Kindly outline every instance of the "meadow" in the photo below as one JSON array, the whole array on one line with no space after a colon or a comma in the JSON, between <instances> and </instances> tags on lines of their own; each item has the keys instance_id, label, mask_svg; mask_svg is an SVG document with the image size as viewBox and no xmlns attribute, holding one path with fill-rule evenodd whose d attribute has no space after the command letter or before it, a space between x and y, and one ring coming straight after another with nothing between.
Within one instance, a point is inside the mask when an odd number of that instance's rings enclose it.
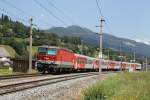
<instances>
[{"instance_id":1,"label":"meadow","mask_svg":"<svg viewBox=\"0 0 150 100\"><path fill-rule=\"evenodd\" d=\"M150 72L137 72L135 73L121 73L114 76L110 77L102 82L98 82L92 86L83 91L83 100L150 100Z\"/></svg>"}]
</instances>

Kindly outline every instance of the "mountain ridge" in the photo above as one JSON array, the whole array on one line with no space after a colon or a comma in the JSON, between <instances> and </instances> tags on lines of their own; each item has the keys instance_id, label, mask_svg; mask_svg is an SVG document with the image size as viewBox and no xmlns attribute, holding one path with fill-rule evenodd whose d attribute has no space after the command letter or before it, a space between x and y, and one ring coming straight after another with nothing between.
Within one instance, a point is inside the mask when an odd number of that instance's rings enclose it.
<instances>
[{"instance_id":1,"label":"mountain ridge","mask_svg":"<svg viewBox=\"0 0 150 100\"><path fill-rule=\"evenodd\" d=\"M135 40L125 38L112 35L108 34L109 33L104 33L103 36L103 46L106 48L110 48L116 50L120 50L120 46L121 44L122 51L126 52L131 53L135 51L135 53L145 56L149 56L150 58L150 45L140 42L136 42ZM83 43L85 43L91 46L99 46L99 35L87 28L84 28L79 26L73 25L74 26L64 27L53 27L47 30L43 30L46 32L51 32L55 33L60 36L79 36L83 41Z\"/></svg>"}]
</instances>

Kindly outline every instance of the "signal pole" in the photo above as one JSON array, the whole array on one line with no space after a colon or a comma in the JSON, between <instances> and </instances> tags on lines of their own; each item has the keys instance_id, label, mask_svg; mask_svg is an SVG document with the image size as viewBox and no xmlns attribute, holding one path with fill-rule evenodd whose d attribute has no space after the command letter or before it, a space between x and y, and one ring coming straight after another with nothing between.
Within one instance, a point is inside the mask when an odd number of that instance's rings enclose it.
<instances>
[{"instance_id":1,"label":"signal pole","mask_svg":"<svg viewBox=\"0 0 150 100\"><path fill-rule=\"evenodd\" d=\"M33 20L34 19L30 18L30 41L29 54L29 68L28 72L31 73L32 71L32 24L33 26L32 22Z\"/></svg>"},{"instance_id":2,"label":"signal pole","mask_svg":"<svg viewBox=\"0 0 150 100\"><path fill-rule=\"evenodd\" d=\"M99 63L100 61L99 66L99 75L101 75L101 64L103 56L102 53L102 40L103 36L102 38L103 32L103 22L105 22L105 21L102 17L100 21L100 26L96 26L96 27L100 27L100 33L99 34L100 38L99 36L100 40L100 43L99 44L100 48L99 51L100 49L99 54L99 61L100 59Z\"/></svg>"}]
</instances>

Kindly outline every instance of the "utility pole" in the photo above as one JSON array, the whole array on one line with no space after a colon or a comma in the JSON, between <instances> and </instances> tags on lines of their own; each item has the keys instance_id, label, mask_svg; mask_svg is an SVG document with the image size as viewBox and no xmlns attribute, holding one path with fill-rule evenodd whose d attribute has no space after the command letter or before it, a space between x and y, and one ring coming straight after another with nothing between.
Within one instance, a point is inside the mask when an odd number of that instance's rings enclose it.
<instances>
[{"instance_id":1,"label":"utility pole","mask_svg":"<svg viewBox=\"0 0 150 100\"><path fill-rule=\"evenodd\" d=\"M147 58L146 56L145 63L145 68L147 72Z\"/></svg>"},{"instance_id":2,"label":"utility pole","mask_svg":"<svg viewBox=\"0 0 150 100\"><path fill-rule=\"evenodd\" d=\"M81 54L83 54L83 40L81 40Z\"/></svg>"},{"instance_id":3,"label":"utility pole","mask_svg":"<svg viewBox=\"0 0 150 100\"><path fill-rule=\"evenodd\" d=\"M101 64L103 56L102 53L102 42L103 28L103 22L105 22L105 21L102 17L100 21L100 26L96 26L96 27L100 27L100 33L99 34L100 38L99 36L100 40L100 41L99 45L100 47L99 51L100 49L99 54L99 61L100 59L99 64L99 75L101 75L101 65L103 64Z\"/></svg>"},{"instance_id":4,"label":"utility pole","mask_svg":"<svg viewBox=\"0 0 150 100\"><path fill-rule=\"evenodd\" d=\"M109 48L108 51L108 60L110 59L109 55L110 56L109 52Z\"/></svg>"},{"instance_id":5,"label":"utility pole","mask_svg":"<svg viewBox=\"0 0 150 100\"><path fill-rule=\"evenodd\" d=\"M121 61L120 67L121 73L122 71L122 41L120 41L120 63Z\"/></svg>"},{"instance_id":6,"label":"utility pole","mask_svg":"<svg viewBox=\"0 0 150 100\"><path fill-rule=\"evenodd\" d=\"M120 43L120 59L122 56L122 40Z\"/></svg>"},{"instance_id":7,"label":"utility pole","mask_svg":"<svg viewBox=\"0 0 150 100\"><path fill-rule=\"evenodd\" d=\"M133 59L135 64L136 59L135 61L135 47L134 49L134 54Z\"/></svg>"},{"instance_id":8,"label":"utility pole","mask_svg":"<svg viewBox=\"0 0 150 100\"><path fill-rule=\"evenodd\" d=\"M30 41L29 54L29 68L28 72L31 73L32 71L32 24L33 26L32 22L33 20L34 19L30 18Z\"/></svg>"},{"instance_id":9,"label":"utility pole","mask_svg":"<svg viewBox=\"0 0 150 100\"><path fill-rule=\"evenodd\" d=\"M127 56L123 56L125 57L125 62L127 62Z\"/></svg>"}]
</instances>

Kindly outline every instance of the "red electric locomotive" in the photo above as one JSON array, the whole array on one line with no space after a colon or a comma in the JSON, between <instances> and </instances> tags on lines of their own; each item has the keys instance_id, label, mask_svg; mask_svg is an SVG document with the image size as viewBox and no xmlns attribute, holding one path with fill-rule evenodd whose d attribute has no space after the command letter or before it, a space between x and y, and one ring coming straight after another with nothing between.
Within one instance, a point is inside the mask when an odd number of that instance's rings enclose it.
<instances>
[{"instance_id":1,"label":"red electric locomotive","mask_svg":"<svg viewBox=\"0 0 150 100\"><path fill-rule=\"evenodd\" d=\"M38 71L45 73L45 71L48 71L49 73L52 72L58 72L58 71L60 72L64 70L69 70L73 69L74 57L74 53L70 50L62 48L56 47L46 46L42 46L38 48L37 60L36 64L37 62L37 67Z\"/></svg>"}]
</instances>

